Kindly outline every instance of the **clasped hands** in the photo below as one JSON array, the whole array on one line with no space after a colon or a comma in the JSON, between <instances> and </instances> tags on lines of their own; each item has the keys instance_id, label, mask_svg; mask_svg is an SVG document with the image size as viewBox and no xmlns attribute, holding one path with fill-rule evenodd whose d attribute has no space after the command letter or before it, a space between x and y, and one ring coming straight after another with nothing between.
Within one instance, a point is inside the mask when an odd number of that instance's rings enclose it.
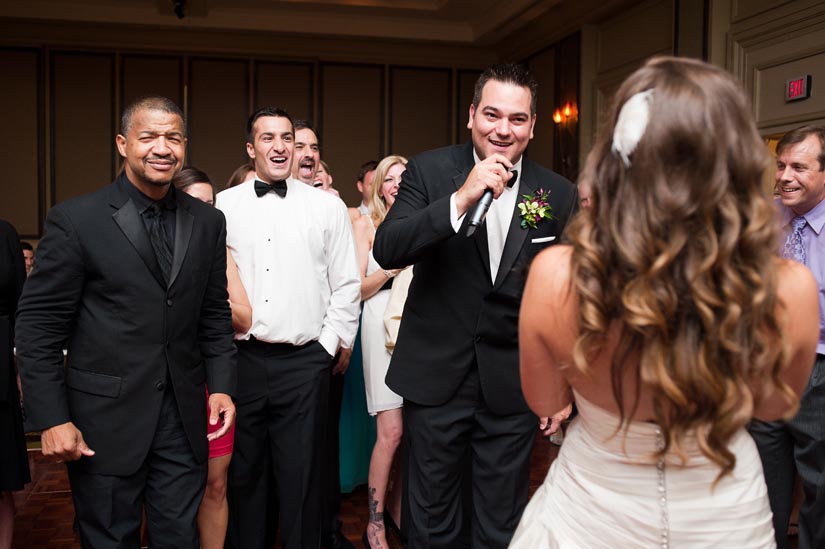
<instances>
[{"instance_id":1,"label":"clasped hands","mask_svg":"<svg viewBox=\"0 0 825 549\"><path fill-rule=\"evenodd\" d=\"M475 165L462 186L455 194L455 202L458 218L464 215L470 208L476 204L487 189L492 190L494 200L499 197L511 178L510 170L514 166L509 159L500 154L493 154Z\"/></svg>"}]
</instances>

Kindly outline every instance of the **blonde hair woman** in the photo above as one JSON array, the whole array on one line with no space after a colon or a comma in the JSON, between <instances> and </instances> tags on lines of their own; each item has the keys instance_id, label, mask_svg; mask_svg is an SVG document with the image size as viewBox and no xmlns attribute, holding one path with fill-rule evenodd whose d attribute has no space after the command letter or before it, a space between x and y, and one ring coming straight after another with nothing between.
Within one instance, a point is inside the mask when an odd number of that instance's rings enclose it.
<instances>
[{"instance_id":1,"label":"blonde hair woman","mask_svg":"<svg viewBox=\"0 0 825 549\"><path fill-rule=\"evenodd\" d=\"M384 519L387 489L394 456L399 445L402 431L402 398L387 387L384 381L390 361L390 355L387 349L383 317L389 298L393 279L399 271L384 270L373 258L372 248L376 230L394 203L407 162L404 157L393 155L385 158L378 164L373 181L369 215L358 218L353 224L362 279L362 299L364 303L361 330L361 339L367 406L370 415L376 415L377 437L371 457L368 478L369 520L363 541L367 547L387 547ZM400 498L391 511L398 523L400 512ZM396 493L400 493L399 487L396 483Z\"/></svg>"},{"instance_id":2,"label":"blonde hair woman","mask_svg":"<svg viewBox=\"0 0 825 549\"><path fill-rule=\"evenodd\" d=\"M570 245L553 247L537 256L527 280L520 317L521 381L526 400L538 416L554 415L575 400L580 415L572 422L557 460L526 510L510 547L773 547L775 542L762 467L754 442L744 428L751 418L776 419L792 415L813 363L818 334L817 286L808 269L777 257L779 229L771 196L762 183L769 159L739 84L723 70L695 60L657 57L629 77L617 92L615 105L594 148L585 175L593 203L567 228Z\"/></svg>"}]
</instances>

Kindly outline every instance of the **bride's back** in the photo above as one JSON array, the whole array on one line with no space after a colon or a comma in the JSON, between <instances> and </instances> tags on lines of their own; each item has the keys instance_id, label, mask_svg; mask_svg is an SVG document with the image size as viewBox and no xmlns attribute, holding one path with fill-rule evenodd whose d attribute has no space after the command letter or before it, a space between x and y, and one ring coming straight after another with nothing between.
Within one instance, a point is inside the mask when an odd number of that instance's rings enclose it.
<instances>
[{"instance_id":1,"label":"bride's back","mask_svg":"<svg viewBox=\"0 0 825 549\"><path fill-rule=\"evenodd\" d=\"M813 360L817 333L816 286L807 270L776 258L779 227L771 195L763 183L769 154L753 123L748 103L738 84L725 71L700 62L667 57L651 60L627 80L617 93L616 104L587 162L581 184L590 188L593 206L582 212L567 230L571 247L557 246L536 258L525 292L521 318L522 382L527 400L541 416L557 411L569 396L568 384L587 400L625 420L653 421L661 428L665 451L679 452L686 438L695 438L704 455L728 472L735 461L726 444L754 414L777 418L793 408ZM782 330L791 323L796 327L792 332Z\"/></svg>"}]
</instances>

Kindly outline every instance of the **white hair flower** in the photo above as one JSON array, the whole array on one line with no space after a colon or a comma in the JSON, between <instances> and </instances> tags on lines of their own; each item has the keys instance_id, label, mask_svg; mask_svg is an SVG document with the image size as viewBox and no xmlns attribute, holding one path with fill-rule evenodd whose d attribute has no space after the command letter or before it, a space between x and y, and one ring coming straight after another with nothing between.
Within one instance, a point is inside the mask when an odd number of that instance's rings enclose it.
<instances>
[{"instance_id":1,"label":"white hair flower","mask_svg":"<svg viewBox=\"0 0 825 549\"><path fill-rule=\"evenodd\" d=\"M630 167L631 163L629 158L637 146L648 125L650 105L654 90L650 89L634 95L621 107L614 130L611 150L620 156L625 166Z\"/></svg>"}]
</instances>

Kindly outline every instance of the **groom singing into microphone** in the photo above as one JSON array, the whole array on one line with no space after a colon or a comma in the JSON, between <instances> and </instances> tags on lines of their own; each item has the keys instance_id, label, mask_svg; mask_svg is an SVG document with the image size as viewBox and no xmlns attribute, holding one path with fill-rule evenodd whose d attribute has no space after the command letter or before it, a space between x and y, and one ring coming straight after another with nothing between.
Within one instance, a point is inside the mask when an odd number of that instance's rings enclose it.
<instances>
[{"instance_id":1,"label":"groom singing into microphone","mask_svg":"<svg viewBox=\"0 0 825 549\"><path fill-rule=\"evenodd\" d=\"M506 547L527 502L530 454L538 421L526 405L520 389L517 327L521 296L528 263L542 248L557 243L577 203L575 187L567 180L522 157L534 128L537 84L524 66L506 64L488 67L476 82L468 123L473 142L422 153L409 161L395 204L379 228L374 245L374 257L383 268L400 268L414 263L414 275L387 378L389 387L404 397L406 524L409 547ZM488 189L494 199L485 218L475 231L467 227L477 204ZM471 504L462 494L462 485L472 484ZM540 213L529 207L535 201Z\"/></svg>"}]
</instances>

